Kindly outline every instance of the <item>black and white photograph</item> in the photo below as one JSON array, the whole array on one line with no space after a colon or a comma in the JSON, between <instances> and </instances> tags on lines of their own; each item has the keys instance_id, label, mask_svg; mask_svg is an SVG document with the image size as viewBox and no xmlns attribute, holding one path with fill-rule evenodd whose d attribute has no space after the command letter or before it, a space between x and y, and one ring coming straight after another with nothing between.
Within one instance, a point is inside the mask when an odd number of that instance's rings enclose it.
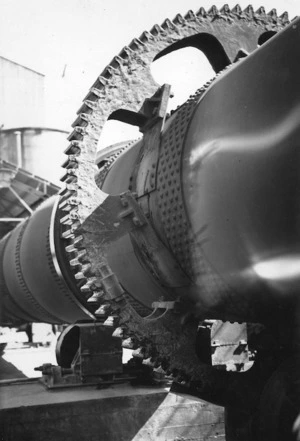
<instances>
[{"instance_id":1,"label":"black and white photograph","mask_svg":"<svg viewBox=\"0 0 300 441\"><path fill-rule=\"evenodd\" d=\"M26 0L0 0L0 441L300 441L300 0L241 0L239 4L217 0Z\"/></svg>"}]
</instances>

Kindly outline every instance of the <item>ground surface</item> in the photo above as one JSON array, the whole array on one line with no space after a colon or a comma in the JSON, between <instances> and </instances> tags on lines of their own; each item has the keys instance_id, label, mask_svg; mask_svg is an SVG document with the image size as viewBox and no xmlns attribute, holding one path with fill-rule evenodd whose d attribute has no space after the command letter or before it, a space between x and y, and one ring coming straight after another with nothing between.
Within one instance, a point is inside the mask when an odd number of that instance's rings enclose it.
<instances>
[{"instance_id":1,"label":"ground surface","mask_svg":"<svg viewBox=\"0 0 300 441\"><path fill-rule=\"evenodd\" d=\"M26 334L12 331L6 335L6 347L4 348L4 332L1 336L0 345L4 350L0 359L0 441L152 441L200 441L225 440L223 408L212 405L197 398L169 392L165 387L134 387L128 384L119 385L100 390L95 387L75 388L64 390L48 391L38 382L39 372L33 371L35 367L47 362L56 364L55 353L55 336L48 335L47 340L29 345ZM123 361L127 361L131 356L131 351L124 351Z\"/></svg>"}]
</instances>

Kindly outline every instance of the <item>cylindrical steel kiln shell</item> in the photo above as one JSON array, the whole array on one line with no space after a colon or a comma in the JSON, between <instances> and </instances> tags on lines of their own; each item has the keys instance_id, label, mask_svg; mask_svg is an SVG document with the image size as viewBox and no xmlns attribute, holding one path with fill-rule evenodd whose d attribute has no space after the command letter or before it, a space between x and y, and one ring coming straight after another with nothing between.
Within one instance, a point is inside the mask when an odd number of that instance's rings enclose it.
<instances>
[{"instance_id":1,"label":"cylindrical steel kiln shell","mask_svg":"<svg viewBox=\"0 0 300 441\"><path fill-rule=\"evenodd\" d=\"M258 277L252 278L249 292L246 285L236 292L225 274L215 269L215 261L206 257L205 249L207 230L213 227L215 220L207 221L207 213L196 208L206 197L213 206L216 199L206 186L206 193L196 182L191 182L186 165L186 155L190 153L192 140L196 138L195 132L201 123L198 119L198 114L203 107L197 96L184 105L167 121L161 136L156 173L156 184L154 189L139 197L138 201L149 212L151 222L158 236L173 253L180 266L190 278L190 285L173 286L173 296L179 295L194 304L194 312L200 316L237 320L262 319L261 312L272 305L271 298L260 293L267 289ZM133 247L131 239L121 240L118 249L114 246L109 255L109 264L126 290L139 302L149 307L160 296L167 297L161 285L151 276L140 256ZM142 180L146 177L143 153L147 146L140 142L121 155L114 163L104 180L102 189L109 194L117 194L125 192L132 183L131 175L138 182L139 188L143 188ZM226 252L215 239L212 231L209 243L219 256ZM233 263L239 258L241 245L237 243ZM189 204L189 195L196 187L193 204ZM209 175L209 179L216 180L216 175ZM228 225L224 225L224 231L227 231ZM195 211L198 217L193 219Z\"/></svg>"},{"instance_id":2,"label":"cylindrical steel kiln shell","mask_svg":"<svg viewBox=\"0 0 300 441\"><path fill-rule=\"evenodd\" d=\"M19 324L17 323L28 322L33 321L34 317L29 313L21 308L19 304L15 302L9 291L4 278L3 259L4 251L8 242L10 235L8 235L0 241L0 323L3 325L14 323Z\"/></svg>"},{"instance_id":3,"label":"cylindrical steel kiln shell","mask_svg":"<svg viewBox=\"0 0 300 441\"><path fill-rule=\"evenodd\" d=\"M208 290L213 308L213 302L220 301L227 316L232 312L236 318L250 321L275 320L292 309L298 297L300 278L299 273L300 263L299 194L300 190L299 171L300 154L299 149L300 128L299 119L299 94L296 88L299 83L300 71L299 57L290 41L299 41L300 33L298 26L291 26L278 38L271 39L261 50L256 51L222 75L207 91L201 99L190 121L182 152L180 179L185 210L195 245L189 250L196 280L200 287L199 298ZM207 276L201 258L213 271ZM217 276L222 283L214 283Z\"/></svg>"},{"instance_id":4,"label":"cylindrical steel kiln shell","mask_svg":"<svg viewBox=\"0 0 300 441\"><path fill-rule=\"evenodd\" d=\"M148 267L142 260L139 252L138 247L130 237L131 236L127 235L118 240L109 250L107 257L110 266L113 272L117 276L119 281L131 297L131 302L135 309L143 315L151 313L152 303L163 297L166 299L170 299L170 294L151 274ZM132 184L134 173L138 163L139 165L138 170L143 167L143 161L139 162L141 152L143 148L143 142L141 141L135 144L128 150L123 153L115 162L105 178L102 186L102 190L107 193L113 195L118 195L128 190Z\"/></svg>"},{"instance_id":5,"label":"cylindrical steel kiln shell","mask_svg":"<svg viewBox=\"0 0 300 441\"><path fill-rule=\"evenodd\" d=\"M38 269L38 263L35 258L33 250L28 250L29 254L24 256L24 248L22 243L25 231L28 225L29 219L13 230L8 240L3 259L3 269L5 282L10 295L14 301L22 310L26 311L27 317L32 317L45 322L51 321L51 319L56 319L56 316L51 317L51 314L41 306L40 301L37 301L31 290L27 280L28 276L26 269L24 271L24 257L28 260L31 267L31 273L35 273ZM35 232L37 236L33 235L32 246L35 237L39 236L39 232ZM44 289L44 282L40 287L40 291Z\"/></svg>"},{"instance_id":6,"label":"cylindrical steel kiln shell","mask_svg":"<svg viewBox=\"0 0 300 441\"><path fill-rule=\"evenodd\" d=\"M57 203L59 196L55 196L41 205L29 219L13 230L7 240L2 263L3 267L4 283L9 293L7 301L7 307L14 310L14 305L17 305L16 315L21 318L30 321L56 323L72 323L78 320L84 320L90 317L81 303L76 298L75 294L70 290L65 281L58 273L54 263L55 255L55 247L63 246L62 241L55 243L55 237L51 223L55 216ZM51 251L50 241L54 243Z\"/></svg>"}]
</instances>

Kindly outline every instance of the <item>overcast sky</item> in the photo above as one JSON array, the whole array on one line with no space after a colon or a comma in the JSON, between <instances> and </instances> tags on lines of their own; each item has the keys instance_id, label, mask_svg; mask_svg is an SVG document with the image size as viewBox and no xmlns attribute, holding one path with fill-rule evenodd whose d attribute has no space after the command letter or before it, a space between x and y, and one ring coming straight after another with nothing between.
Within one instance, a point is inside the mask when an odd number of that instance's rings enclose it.
<instances>
[{"instance_id":1,"label":"overcast sky","mask_svg":"<svg viewBox=\"0 0 300 441\"><path fill-rule=\"evenodd\" d=\"M218 7L223 6L224 1L193 0L41 0L0 0L1 9L0 20L0 55L46 74L48 90L52 98L57 94L61 110L65 108L64 115L68 116L69 109L74 105L74 116L82 100L96 77L116 54L135 37L139 36L144 30L148 30L156 23L161 24L167 17L171 19L178 13L184 14L190 9L196 12L202 6L208 10L213 3ZM252 4L255 10L260 6L264 5L267 11L276 8L279 15L288 10L290 18L300 14L300 0L263 0L259 1L255 0ZM239 1L243 9L248 5L248 1ZM229 6L233 7L237 2L229 2ZM61 79L66 65L64 81Z\"/></svg>"},{"instance_id":2,"label":"overcast sky","mask_svg":"<svg viewBox=\"0 0 300 441\"><path fill-rule=\"evenodd\" d=\"M81 66L82 71L97 71L107 64L114 55L120 51L122 47L130 42L133 37L137 37L145 30L149 30L155 22L160 24L167 17L172 19L178 12L184 14L190 9L196 11L202 6L207 9L213 4L220 8L224 1L192 0L73 0L0 0L1 9L0 20L0 54L19 62L30 66L44 73L62 71L65 64L76 67ZM255 9L264 4L267 11L276 7L279 14L287 10L291 18L296 15L300 15L300 0L263 0L251 2ZM248 1L239 1L242 8L248 6ZM235 5L236 1L228 3L231 8Z\"/></svg>"}]
</instances>

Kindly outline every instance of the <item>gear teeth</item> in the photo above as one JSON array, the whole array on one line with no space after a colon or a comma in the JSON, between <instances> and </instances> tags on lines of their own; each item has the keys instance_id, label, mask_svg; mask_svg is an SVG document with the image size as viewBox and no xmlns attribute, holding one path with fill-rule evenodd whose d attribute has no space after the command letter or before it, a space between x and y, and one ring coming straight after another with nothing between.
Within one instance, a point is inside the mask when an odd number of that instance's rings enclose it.
<instances>
[{"instance_id":1,"label":"gear teeth","mask_svg":"<svg viewBox=\"0 0 300 441\"><path fill-rule=\"evenodd\" d=\"M130 49L134 51L138 49L142 46L144 46L144 44L139 38L135 38L130 42L129 47Z\"/></svg>"},{"instance_id":2,"label":"gear teeth","mask_svg":"<svg viewBox=\"0 0 300 441\"><path fill-rule=\"evenodd\" d=\"M222 8L220 9L220 13L223 14L227 15L231 13L231 10L228 4L224 4Z\"/></svg>"},{"instance_id":3,"label":"gear teeth","mask_svg":"<svg viewBox=\"0 0 300 441\"><path fill-rule=\"evenodd\" d=\"M73 223L73 221L78 219L78 213L77 206L76 208L72 208L69 212L68 215L69 217L72 221Z\"/></svg>"},{"instance_id":4,"label":"gear teeth","mask_svg":"<svg viewBox=\"0 0 300 441\"><path fill-rule=\"evenodd\" d=\"M153 368L154 366L154 360L153 362L151 357L148 358L143 360L142 364Z\"/></svg>"},{"instance_id":5,"label":"gear teeth","mask_svg":"<svg viewBox=\"0 0 300 441\"><path fill-rule=\"evenodd\" d=\"M99 75L101 76L98 76L95 82L93 83L92 88L94 88L100 91L102 89L107 85L107 77L106 79L103 75Z\"/></svg>"},{"instance_id":6,"label":"gear teeth","mask_svg":"<svg viewBox=\"0 0 300 441\"><path fill-rule=\"evenodd\" d=\"M73 241L73 243L77 245L81 242L82 242L83 238L83 236L81 235L79 235L75 237Z\"/></svg>"},{"instance_id":7,"label":"gear teeth","mask_svg":"<svg viewBox=\"0 0 300 441\"><path fill-rule=\"evenodd\" d=\"M151 40L152 38L153 40L153 35L148 31L144 31L139 38L140 41L144 44Z\"/></svg>"},{"instance_id":8,"label":"gear teeth","mask_svg":"<svg viewBox=\"0 0 300 441\"><path fill-rule=\"evenodd\" d=\"M78 167L79 162L78 161L78 155L70 154L68 157L69 163L67 164L67 168L74 168Z\"/></svg>"},{"instance_id":9,"label":"gear teeth","mask_svg":"<svg viewBox=\"0 0 300 441\"><path fill-rule=\"evenodd\" d=\"M82 143L80 141L74 140L73 140L64 152L67 155L76 155L76 156L80 154L81 152L82 147Z\"/></svg>"},{"instance_id":10,"label":"gear teeth","mask_svg":"<svg viewBox=\"0 0 300 441\"><path fill-rule=\"evenodd\" d=\"M175 26L170 19L166 18L168 19L165 19L161 26L164 30L171 30L175 29Z\"/></svg>"},{"instance_id":11,"label":"gear teeth","mask_svg":"<svg viewBox=\"0 0 300 441\"><path fill-rule=\"evenodd\" d=\"M114 73L119 69L121 64L123 64L120 61L120 57L116 56L110 61L109 66L112 69L114 69L113 72Z\"/></svg>"},{"instance_id":12,"label":"gear teeth","mask_svg":"<svg viewBox=\"0 0 300 441\"><path fill-rule=\"evenodd\" d=\"M72 266L76 266L80 265L82 267L83 265L81 261L81 258L86 254L86 250L82 249L84 250L77 251L79 250L76 250L77 256L70 260L70 265Z\"/></svg>"},{"instance_id":13,"label":"gear teeth","mask_svg":"<svg viewBox=\"0 0 300 441\"><path fill-rule=\"evenodd\" d=\"M211 5L213 6L208 10L208 15L214 17L218 16L220 14L218 9L215 5Z\"/></svg>"},{"instance_id":14,"label":"gear teeth","mask_svg":"<svg viewBox=\"0 0 300 441\"><path fill-rule=\"evenodd\" d=\"M90 283L92 284L85 283L84 285L80 286L80 290L82 294L89 295L93 292L92 288L93 286L93 282ZM83 280L87 278L83 275L83 278L81 279L76 279L79 280Z\"/></svg>"},{"instance_id":15,"label":"gear teeth","mask_svg":"<svg viewBox=\"0 0 300 441\"><path fill-rule=\"evenodd\" d=\"M195 14L192 10L190 10L184 15L184 19L187 20L195 20L197 18Z\"/></svg>"},{"instance_id":16,"label":"gear teeth","mask_svg":"<svg viewBox=\"0 0 300 441\"><path fill-rule=\"evenodd\" d=\"M82 112L79 115L81 121L84 121L87 125L90 121L90 115L86 113Z\"/></svg>"},{"instance_id":17,"label":"gear teeth","mask_svg":"<svg viewBox=\"0 0 300 441\"><path fill-rule=\"evenodd\" d=\"M102 304L95 312L94 314L97 316L101 317L105 317L107 316L110 309L111 308L109 304Z\"/></svg>"},{"instance_id":18,"label":"gear teeth","mask_svg":"<svg viewBox=\"0 0 300 441\"><path fill-rule=\"evenodd\" d=\"M136 358L144 359L145 352L145 348L144 347L140 347L138 348L134 350L133 350L132 355L135 359Z\"/></svg>"},{"instance_id":19,"label":"gear teeth","mask_svg":"<svg viewBox=\"0 0 300 441\"><path fill-rule=\"evenodd\" d=\"M120 51L119 56L124 60L128 59L132 54L133 51L129 48L131 47L126 46Z\"/></svg>"},{"instance_id":20,"label":"gear teeth","mask_svg":"<svg viewBox=\"0 0 300 441\"><path fill-rule=\"evenodd\" d=\"M78 168L78 164L77 157L76 155L69 155L68 159L62 164L62 167L67 169L72 168Z\"/></svg>"},{"instance_id":21,"label":"gear teeth","mask_svg":"<svg viewBox=\"0 0 300 441\"><path fill-rule=\"evenodd\" d=\"M185 23L186 21L184 17L180 14L178 14L174 17L173 21L175 24L179 24L181 25Z\"/></svg>"},{"instance_id":22,"label":"gear teeth","mask_svg":"<svg viewBox=\"0 0 300 441\"><path fill-rule=\"evenodd\" d=\"M66 169L66 173L59 179L67 185L76 185L77 183L77 173L76 169ZM68 190L70 191L70 189L68 186Z\"/></svg>"},{"instance_id":23,"label":"gear teeth","mask_svg":"<svg viewBox=\"0 0 300 441\"><path fill-rule=\"evenodd\" d=\"M116 70L113 66L109 65L107 65L102 74L105 79L110 79L113 75L117 74L117 68Z\"/></svg>"},{"instance_id":24,"label":"gear teeth","mask_svg":"<svg viewBox=\"0 0 300 441\"><path fill-rule=\"evenodd\" d=\"M90 277L84 285L80 287L80 291L85 294L88 294L92 292L96 288L95 281L98 280L94 277ZM86 273L88 272L90 268L89 268L85 271L81 271L81 272L86 280L87 276Z\"/></svg>"},{"instance_id":25,"label":"gear teeth","mask_svg":"<svg viewBox=\"0 0 300 441\"><path fill-rule=\"evenodd\" d=\"M89 106L85 103L90 100L83 100L83 102L77 112L78 115L83 113L86 114L92 115L92 114L96 107L96 103L92 102L94 101L89 101L94 104L94 107Z\"/></svg>"},{"instance_id":26,"label":"gear teeth","mask_svg":"<svg viewBox=\"0 0 300 441\"><path fill-rule=\"evenodd\" d=\"M79 141L83 139L83 137L86 133L84 128L79 126L76 126L69 136L68 139L70 141L78 140Z\"/></svg>"},{"instance_id":27,"label":"gear teeth","mask_svg":"<svg viewBox=\"0 0 300 441\"><path fill-rule=\"evenodd\" d=\"M84 101L86 100L94 102L98 101L103 95L104 92L105 94L105 90L100 90L92 86L85 98Z\"/></svg>"},{"instance_id":28,"label":"gear teeth","mask_svg":"<svg viewBox=\"0 0 300 441\"><path fill-rule=\"evenodd\" d=\"M75 275L75 279L78 280L85 280L86 278L83 272L81 271L77 272ZM85 290L87 291L81 291L84 292L89 291L89 289ZM82 288L81 286L80 290ZM84 286L86 286L85 284Z\"/></svg>"},{"instance_id":29,"label":"gear teeth","mask_svg":"<svg viewBox=\"0 0 300 441\"><path fill-rule=\"evenodd\" d=\"M65 240L69 240L74 238L74 234L71 230L67 230L65 231L61 234L61 238Z\"/></svg>"},{"instance_id":30,"label":"gear teeth","mask_svg":"<svg viewBox=\"0 0 300 441\"><path fill-rule=\"evenodd\" d=\"M117 323L118 319L118 317L114 316L110 316L104 321L103 325L109 327L115 327Z\"/></svg>"},{"instance_id":31,"label":"gear teeth","mask_svg":"<svg viewBox=\"0 0 300 441\"><path fill-rule=\"evenodd\" d=\"M67 211L67 214L63 217L60 220L61 224L67 225L71 225L72 221L72 219L76 219L76 214L75 217L73 212L72 214L72 208L71 206L69 211L67 208L66 206L64 210L61 211ZM73 209L74 211L74 208Z\"/></svg>"},{"instance_id":32,"label":"gear teeth","mask_svg":"<svg viewBox=\"0 0 300 441\"><path fill-rule=\"evenodd\" d=\"M281 20L283 24L289 23L289 17L288 12L284 12L280 17Z\"/></svg>"},{"instance_id":33,"label":"gear teeth","mask_svg":"<svg viewBox=\"0 0 300 441\"><path fill-rule=\"evenodd\" d=\"M255 12L255 14L260 16L264 16L266 15L265 8L262 6L258 8Z\"/></svg>"},{"instance_id":34,"label":"gear teeth","mask_svg":"<svg viewBox=\"0 0 300 441\"><path fill-rule=\"evenodd\" d=\"M79 257L76 257L70 260L70 266L74 268L79 267L81 267L81 263L79 259L77 258Z\"/></svg>"},{"instance_id":35,"label":"gear teeth","mask_svg":"<svg viewBox=\"0 0 300 441\"><path fill-rule=\"evenodd\" d=\"M65 188L62 188L59 192L58 194L61 196L61 200L65 200L71 196L75 194L73 193L75 192L69 191Z\"/></svg>"},{"instance_id":36,"label":"gear teeth","mask_svg":"<svg viewBox=\"0 0 300 441\"><path fill-rule=\"evenodd\" d=\"M85 256L87 255L87 253L86 249L81 249L83 250L79 250L78 253L78 258L81 259Z\"/></svg>"},{"instance_id":37,"label":"gear teeth","mask_svg":"<svg viewBox=\"0 0 300 441\"><path fill-rule=\"evenodd\" d=\"M277 22L278 18L277 12L276 8L273 8L272 11L271 9L267 15L275 22Z\"/></svg>"},{"instance_id":38,"label":"gear teeth","mask_svg":"<svg viewBox=\"0 0 300 441\"><path fill-rule=\"evenodd\" d=\"M121 327L119 327L115 329L112 335L113 337L118 338L124 338L124 329Z\"/></svg>"},{"instance_id":39,"label":"gear teeth","mask_svg":"<svg viewBox=\"0 0 300 441\"><path fill-rule=\"evenodd\" d=\"M136 345L134 341L131 337L128 338L122 341L122 347L126 349L133 349L137 346Z\"/></svg>"},{"instance_id":40,"label":"gear teeth","mask_svg":"<svg viewBox=\"0 0 300 441\"><path fill-rule=\"evenodd\" d=\"M239 15L242 13L242 9L240 5L238 4L233 8L232 9L232 13Z\"/></svg>"},{"instance_id":41,"label":"gear teeth","mask_svg":"<svg viewBox=\"0 0 300 441\"><path fill-rule=\"evenodd\" d=\"M84 237L80 235L76 237L74 237L74 238L70 244L65 247L66 252L70 253L75 252L78 256L79 251L82 251L78 249L78 244L80 244L80 243L83 238Z\"/></svg>"},{"instance_id":42,"label":"gear teeth","mask_svg":"<svg viewBox=\"0 0 300 441\"><path fill-rule=\"evenodd\" d=\"M77 248L75 247L73 243L65 247L65 249L67 253L72 253L77 252Z\"/></svg>"},{"instance_id":43,"label":"gear teeth","mask_svg":"<svg viewBox=\"0 0 300 441\"><path fill-rule=\"evenodd\" d=\"M98 99L93 96L90 96L90 90L89 90L80 107L77 112L78 114L81 113L88 113L92 114L97 108L98 104ZM95 99L90 99L90 98L94 98Z\"/></svg>"},{"instance_id":44,"label":"gear teeth","mask_svg":"<svg viewBox=\"0 0 300 441\"><path fill-rule=\"evenodd\" d=\"M80 279L87 278L87 274L90 270L91 268L91 264L89 263L87 263L82 265L80 272L78 272L75 276L76 279ZM87 284L90 286L93 284L96 278L91 279L93 280L89 280Z\"/></svg>"},{"instance_id":45,"label":"gear teeth","mask_svg":"<svg viewBox=\"0 0 300 441\"><path fill-rule=\"evenodd\" d=\"M59 205L59 209L65 211L69 211L72 207L77 206L78 206L79 202L77 197L74 197L70 195L70 196L62 201Z\"/></svg>"},{"instance_id":46,"label":"gear teeth","mask_svg":"<svg viewBox=\"0 0 300 441\"><path fill-rule=\"evenodd\" d=\"M74 168L69 168L71 169L66 169L66 173L59 179L63 182L65 182L69 184L72 183L77 182L77 170Z\"/></svg>"},{"instance_id":47,"label":"gear teeth","mask_svg":"<svg viewBox=\"0 0 300 441\"><path fill-rule=\"evenodd\" d=\"M66 202L65 204L59 207L62 211L67 212L69 212L72 208L72 206Z\"/></svg>"},{"instance_id":48,"label":"gear teeth","mask_svg":"<svg viewBox=\"0 0 300 441\"><path fill-rule=\"evenodd\" d=\"M254 17L254 10L252 6L253 5L248 5L244 10L243 12L249 17L252 18Z\"/></svg>"},{"instance_id":49,"label":"gear teeth","mask_svg":"<svg viewBox=\"0 0 300 441\"><path fill-rule=\"evenodd\" d=\"M161 365L160 365L152 370L154 371L154 372L158 374L165 375L166 373L164 369L163 369Z\"/></svg>"},{"instance_id":50,"label":"gear teeth","mask_svg":"<svg viewBox=\"0 0 300 441\"><path fill-rule=\"evenodd\" d=\"M116 69L119 69L121 65L122 66L124 61L120 55L116 55L112 60L110 63L110 66Z\"/></svg>"},{"instance_id":51,"label":"gear teeth","mask_svg":"<svg viewBox=\"0 0 300 441\"><path fill-rule=\"evenodd\" d=\"M157 24L156 24L151 28L150 32L153 36L157 36L161 34L161 33L165 31L164 30L162 27ZM174 20L173 21L174 23Z\"/></svg>"},{"instance_id":52,"label":"gear teeth","mask_svg":"<svg viewBox=\"0 0 300 441\"><path fill-rule=\"evenodd\" d=\"M197 13L196 12L197 17L201 17L205 18L207 15L207 14L206 10L202 7L200 7L200 8Z\"/></svg>"},{"instance_id":53,"label":"gear teeth","mask_svg":"<svg viewBox=\"0 0 300 441\"><path fill-rule=\"evenodd\" d=\"M67 212L67 214L63 217L60 219L60 223L66 225L70 225L70 222L69 222L73 217L71 215L72 210L75 208L68 204L64 204L64 206L60 209L64 212Z\"/></svg>"},{"instance_id":54,"label":"gear teeth","mask_svg":"<svg viewBox=\"0 0 300 441\"><path fill-rule=\"evenodd\" d=\"M78 188L78 186L76 182L72 182L74 183L66 183L66 187L65 185L67 191L77 192Z\"/></svg>"},{"instance_id":55,"label":"gear teeth","mask_svg":"<svg viewBox=\"0 0 300 441\"><path fill-rule=\"evenodd\" d=\"M86 113L79 113L77 117L74 122L73 121L72 127L87 127L90 121L89 115Z\"/></svg>"},{"instance_id":56,"label":"gear teeth","mask_svg":"<svg viewBox=\"0 0 300 441\"><path fill-rule=\"evenodd\" d=\"M82 135L82 137L86 135L87 133L84 127L83 127L79 125L80 126L75 126L74 128L75 132L77 132L81 137Z\"/></svg>"},{"instance_id":57,"label":"gear teeth","mask_svg":"<svg viewBox=\"0 0 300 441\"><path fill-rule=\"evenodd\" d=\"M74 183L65 183L65 186L59 193L62 197L66 198L70 195L72 195L74 197L76 197L77 196L78 186L76 182L72 182Z\"/></svg>"},{"instance_id":58,"label":"gear teeth","mask_svg":"<svg viewBox=\"0 0 300 441\"><path fill-rule=\"evenodd\" d=\"M75 222L73 222L70 229L66 230L63 232L61 237L64 239L72 239L74 237L74 233L76 230L80 225L81 224L77 221Z\"/></svg>"},{"instance_id":59,"label":"gear teeth","mask_svg":"<svg viewBox=\"0 0 300 441\"><path fill-rule=\"evenodd\" d=\"M64 182L67 185L77 184L77 176L73 174L72 173L72 172L67 171L60 179L60 181Z\"/></svg>"},{"instance_id":60,"label":"gear teeth","mask_svg":"<svg viewBox=\"0 0 300 441\"><path fill-rule=\"evenodd\" d=\"M104 298L104 294L103 291L94 291L91 297L89 297L87 301L88 303L92 303L99 304L102 299Z\"/></svg>"},{"instance_id":61,"label":"gear teeth","mask_svg":"<svg viewBox=\"0 0 300 441\"><path fill-rule=\"evenodd\" d=\"M84 104L83 102L82 108L85 108L90 109L88 110L93 111L97 109L97 103L96 103L93 101L88 100L84 100ZM84 111L83 109L81 110Z\"/></svg>"},{"instance_id":62,"label":"gear teeth","mask_svg":"<svg viewBox=\"0 0 300 441\"><path fill-rule=\"evenodd\" d=\"M72 218L71 220L70 215L69 213L60 219L60 223L64 225L71 225L72 223Z\"/></svg>"}]
</instances>

